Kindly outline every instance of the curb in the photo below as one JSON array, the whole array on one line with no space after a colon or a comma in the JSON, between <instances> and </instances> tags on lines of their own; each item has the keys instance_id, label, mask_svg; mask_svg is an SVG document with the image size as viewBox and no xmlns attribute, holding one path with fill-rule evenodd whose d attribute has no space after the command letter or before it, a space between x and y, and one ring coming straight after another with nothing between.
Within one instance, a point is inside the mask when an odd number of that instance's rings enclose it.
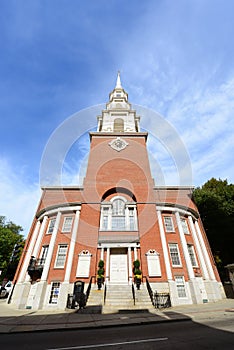
<instances>
[{"instance_id":1,"label":"curb","mask_svg":"<svg viewBox=\"0 0 234 350\"><path fill-rule=\"evenodd\" d=\"M39 324L34 326L37 327L42 327L41 329L25 330L17 330L17 329L6 331L0 332L0 334L12 334L23 333L46 332L52 332L78 330L85 330L96 329L107 328L122 327L131 326L156 324L160 324L170 322L170 323L177 322L182 322L189 321L193 320L191 318L187 316L184 317L172 319L152 320L145 320L126 323L99 324L101 325L99 325L94 322L88 325L82 326L82 322L79 326L76 322L73 323L77 325L73 327L68 326L73 324L71 323L62 327L55 328L57 326L55 325L59 326L59 324L53 324L55 326L55 327L51 328L45 328L44 330L44 327L51 325L53 323L50 323L41 325ZM16 327L29 326L31 325L29 324L18 324L16 325L12 325L12 328ZM6 326L5 323L4 326Z\"/></svg>"}]
</instances>

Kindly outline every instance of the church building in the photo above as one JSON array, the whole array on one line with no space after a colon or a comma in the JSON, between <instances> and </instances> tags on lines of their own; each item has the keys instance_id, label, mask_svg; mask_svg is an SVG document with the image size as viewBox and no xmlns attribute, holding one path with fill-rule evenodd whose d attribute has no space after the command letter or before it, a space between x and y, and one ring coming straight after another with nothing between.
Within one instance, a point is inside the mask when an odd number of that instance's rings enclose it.
<instances>
[{"instance_id":1,"label":"church building","mask_svg":"<svg viewBox=\"0 0 234 350\"><path fill-rule=\"evenodd\" d=\"M141 297L137 298L136 279L140 280L140 290L148 295L149 300L155 292L168 294L172 306L184 304L195 304L214 301L225 298L222 286L202 223L196 206L192 199L193 186L157 186L152 178L147 149L147 133L140 130L140 118L128 101L128 95L122 86L118 72L117 82L101 115L97 117L97 130L90 133L90 149L86 174L82 186L51 186L43 187L41 197L14 280L14 287L10 302L18 308L65 310L68 304L69 297L74 298L74 288L78 281L84 282L84 293L87 299L87 308L93 299L99 304L108 303L108 298L117 291L118 305L124 309L124 299L121 295L121 290L129 291L129 299L136 297L141 308ZM97 282L98 276L102 278L101 290L98 290ZM95 292L98 297L91 299Z\"/></svg>"}]
</instances>

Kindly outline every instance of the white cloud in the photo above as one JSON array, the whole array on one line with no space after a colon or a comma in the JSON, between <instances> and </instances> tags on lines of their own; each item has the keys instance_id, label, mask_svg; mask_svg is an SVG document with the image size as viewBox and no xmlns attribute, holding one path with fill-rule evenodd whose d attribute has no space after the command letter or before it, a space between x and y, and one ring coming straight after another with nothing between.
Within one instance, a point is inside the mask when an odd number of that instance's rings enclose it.
<instances>
[{"instance_id":1,"label":"white cloud","mask_svg":"<svg viewBox=\"0 0 234 350\"><path fill-rule=\"evenodd\" d=\"M11 164L5 159L0 158L0 215L5 216L8 221L12 221L16 224L22 226L24 230L23 233L26 237L29 230L35 213L36 207L38 203L40 195L40 190L38 184L29 184L24 180L25 176L23 168L20 172L13 168Z\"/></svg>"}]
</instances>

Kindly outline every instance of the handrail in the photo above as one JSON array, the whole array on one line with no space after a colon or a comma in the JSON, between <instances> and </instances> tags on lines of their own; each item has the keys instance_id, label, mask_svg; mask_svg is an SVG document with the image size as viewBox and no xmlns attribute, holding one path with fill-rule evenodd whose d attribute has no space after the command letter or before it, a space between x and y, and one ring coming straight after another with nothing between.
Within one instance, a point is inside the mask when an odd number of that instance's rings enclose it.
<instances>
[{"instance_id":1,"label":"handrail","mask_svg":"<svg viewBox=\"0 0 234 350\"><path fill-rule=\"evenodd\" d=\"M132 291L134 306L135 304L135 290L133 282L132 284Z\"/></svg>"},{"instance_id":2,"label":"handrail","mask_svg":"<svg viewBox=\"0 0 234 350\"><path fill-rule=\"evenodd\" d=\"M103 301L105 306L106 299L107 287L107 285L105 281L104 288L104 294L103 299L104 297Z\"/></svg>"},{"instance_id":3,"label":"handrail","mask_svg":"<svg viewBox=\"0 0 234 350\"><path fill-rule=\"evenodd\" d=\"M95 276L91 276L90 279L89 284L86 291L86 303L88 300L89 296L92 285L92 281Z\"/></svg>"},{"instance_id":4,"label":"handrail","mask_svg":"<svg viewBox=\"0 0 234 350\"><path fill-rule=\"evenodd\" d=\"M147 276L144 276L145 280L146 280L146 284L147 290L149 294L152 304L153 305L155 306L154 297L153 291L148 280Z\"/></svg>"}]
</instances>

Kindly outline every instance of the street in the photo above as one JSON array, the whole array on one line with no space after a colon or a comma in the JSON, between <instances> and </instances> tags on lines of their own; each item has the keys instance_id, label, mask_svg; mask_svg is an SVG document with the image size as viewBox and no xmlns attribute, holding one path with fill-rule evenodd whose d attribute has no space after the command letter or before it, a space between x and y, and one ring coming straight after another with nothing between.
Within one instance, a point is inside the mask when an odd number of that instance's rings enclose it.
<instances>
[{"instance_id":1,"label":"street","mask_svg":"<svg viewBox=\"0 0 234 350\"><path fill-rule=\"evenodd\" d=\"M206 325L199 324L189 320L190 321L170 322L145 325L103 328L99 329L58 331L23 333L9 334L1 334L1 348L8 350L19 348L23 350L64 350L87 349L137 350L168 349L197 349L219 349L232 350L234 347L234 334L233 332L212 328Z\"/></svg>"}]
</instances>

